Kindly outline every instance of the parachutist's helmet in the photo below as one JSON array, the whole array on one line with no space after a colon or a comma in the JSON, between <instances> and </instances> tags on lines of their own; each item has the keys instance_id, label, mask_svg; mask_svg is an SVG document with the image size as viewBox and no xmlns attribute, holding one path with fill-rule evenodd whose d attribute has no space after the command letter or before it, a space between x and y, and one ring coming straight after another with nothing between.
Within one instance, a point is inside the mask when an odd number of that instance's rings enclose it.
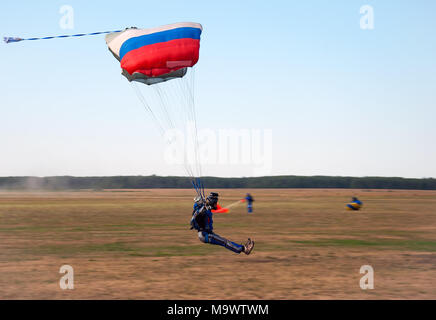
<instances>
[{"instance_id":1,"label":"parachutist's helmet","mask_svg":"<svg viewBox=\"0 0 436 320\"><path fill-rule=\"evenodd\" d=\"M218 193L212 192L211 192L209 196L206 198L206 202L212 209L216 209L217 208L218 198Z\"/></svg>"},{"instance_id":2,"label":"parachutist's helmet","mask_svg":"<svg viewBox=\"0 0 436 320\"><path fill-rule=\"evenodd\" d=\"M357 201L358 200L357 197L352 197L352 201Z\"/></svg>"}]
</instances>

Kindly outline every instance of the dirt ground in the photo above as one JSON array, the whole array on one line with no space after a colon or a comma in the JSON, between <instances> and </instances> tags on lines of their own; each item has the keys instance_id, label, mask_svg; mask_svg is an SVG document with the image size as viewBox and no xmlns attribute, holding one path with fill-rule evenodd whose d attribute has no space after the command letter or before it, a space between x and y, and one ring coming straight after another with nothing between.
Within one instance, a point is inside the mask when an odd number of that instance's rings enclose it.
<instances>
[{"instance_id":1,"label":"dirt ground","mask_svg":"<svg viewBox=\"0 0 436 320\"><path fill-rule=\"evenodd\" d=\"M436 299L436 191L305 189L249 189L255 199L253 214L247 214L244 205L232 207L230 213L214 215L214 226L217 233L236 242L244 242L249 236L255 240L255 249L251 255L237 255L221 247L201 243L195 232L188 229L194 196L192 190L119 190L56 192L0 192L0 299ZM58 284L62 276L59 271L64 264L74 268L74 290L62 290ZM374 289L362 290L359 285L362 275L359 268L368 264L374 269ZM247 190L237 189L219 190L222 205L233 203L244 196ZM363 201L363 210L355 212L345 210L345 205L355 194Z\"/></svg>"}]
</instances>

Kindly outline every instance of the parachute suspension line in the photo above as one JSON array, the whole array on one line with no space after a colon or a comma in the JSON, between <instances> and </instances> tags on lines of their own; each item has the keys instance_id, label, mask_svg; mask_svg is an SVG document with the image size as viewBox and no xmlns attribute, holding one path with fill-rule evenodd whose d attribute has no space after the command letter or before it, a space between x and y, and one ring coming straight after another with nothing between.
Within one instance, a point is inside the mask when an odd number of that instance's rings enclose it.
<instances>
[{"instance_id":1,"label":"parachute suspension line","mask_svg":"<svg viewBox=\"0 0 436 320\"><path fill-rule=\"evenodd\" d=\"M183 127L189 123L194 125L194 129L196 129L196 120L193 116L191 110L193 102L190 98L192 95L192 90L193 86L185 85L189 84L189 80L192 80L191 74L192 70L190 68L190 73L183 79L176 79L170 82L175 87L172 91L180 103L179 103L177 111L180 115L175 119L179 119L182 125L180 126ZM190 145L192 142L193 151L186 147L184 149L184 157L186 166L186 170L190 172L191 177L197 177L202 174L198 166L199 162L197 152L198 154L198 144L195 138L196 134L196 130L185 130L185 133L188 134L186 141ZM188 151L192 151L194 158L192 162L192 158L188 157Z\"/></svg>"},{"instance_id":2,"label":"parachute suspension line","mask_svg":"<svg viewBox=\"0 0 436 320\"><path fill-rule=\"evenodd\" d=\"M187 109L186 102L183 98L184 91L180 89L176 91L174 87L172 90L159 90L157 91L159 99L162 103L163 109L173 129L178 129L174 122L172 122L168 110L166 106L170 107L173 106L173 114L176 110L180 113L179 117L175 116L173 120L179 123L179 128L183 128L186 124L185 117L186 119L186 112L183 111ZM187 155L186 146L184 149L184 162L183 162L185 170L192 180L196 175L193 168L190 164ZM185 81L181 79L175 79L174 82L162 83L162 85L170 86L176 87L176 83ZM174 94L173 95L173 101L170 100L170 93Z\"/></svg>"},{"instance_id":3,"label":"parachute suspension line","mask_svg":"<svg viewBox=\"0 0 436 320\"><path fill-rule=\"evenodd\" d=\"M200 180L200 179L199 177L200 184L202 195L204 200L205 196L204 189L203 181Z\"/></svg>"},{"instance_id":4,"label":"parachute suspension line","mask_svg":"<svg viewBox=\"0 0 436 320\"><path fill-rule=\"evenodd\" d=\"M194 183L198 192L200 197L204 199L205 197L204 190L204 186L201 180L202 173L199 152L198 126L196 121L194 92L195 86L195 67L189 69L189 73L187 81L180 81L177 83L180 89L179 92L183 94L183 99L186 103L186 107L184 111L185 116L187 121L190 121L193 125L192 130L189 130L188 134L190 134L189 139L193 143L194 162L193 167L195 168ZM185 148L185 155L187 151Z\"/></svg>"},{"instance_id":5,"label":"parachute suspension line","mask_svg":"<svg viewBox=\"0 0 436 320\"><path fill-rule=\"evenodd\" d=\"M177 83L179 90L176 90L184 95L182 98L186 105L185 109L183 111L183 115L187 122L190 122L193 126L192 130L186 131L189 135L188 140L192 143L193 149L193 157L194 155L193 163L193 170L195 167L195 177L202 177L201 167L198 150L199 150L197 123L194 110L195 110L195 102L193 92L195 86L194 85L195 68L191 68L187 81L178 81ZM187 150L185 149L185 154L187 154Z\"/></svg>"},{"instance_id":6,"label":"parachute suspension line","mask_svg":"<svg viewBox=\"0 0 436 320\"><path fill-rule=\"evenodd\" d=\"M151 114L158 127L162 136L164 136L167 129L175 129L176 127L174 123L171 120L168 110L165 106L169 106L172 104L168 101L168 97L162 92L166 91L161 91L158 84L151 86L153 88L147 87L147 91L148 90L154 91L156 100L160 107L157 109L163 110L163 117L165 123L161 123L153 110L147 101L135 82L132 82L134 86L135 92L143 105ZM195 175L187 164L185 160L184 162L185 170L192 180ZM170 145L172 143L169 141L165 141ZM151 96L149 100L153 100Z\"/></svg>"},{"instance_id":7,"label":"parachute suspension line","mask_svg":"<svg viewBox=\"0 0 436 320\"><path fill-rule=\"evenodd\" d=\"M205 197L204 190L204 186L202 180L201 182L202 172L201 161L199 153L200 148L199 147L198 128L196 120L196 112L195 105L194 92L195 88L194 83L195 72L193 72L192 80L191 85L192 90L189 91L190 95L191 105L190 103L191 108L190 112L192 113L192 117L194 120L194 126L195 126L194 130L195 138L194 136L196 154L195 152L197 168L197 170L199 178L199 182L201 187L203 198Z\"/></svg>"},{"instance_id":8,"label":"parachute suspension line","mask_svg":"<svg viewBox=\"0 0 436 320\"><path fill-rule=\"evenodd\" d=\"M156 85L151 87L155 88L157 94L159 98L158 100L161 106L162 110L164 110L164 115L167 121L169 129L175 129L176 127L171 119L170 115L166 106L166 105L170 105L169 104L167 97L163 95L163 94L159 85L159 84Z\"/></svg>"},{"instance_id":9,"label":"parachute suspension line","mask_svg":"<svg viewBox=\"0 0 436 320\"><path fill-rule=\"evenodd\" d=\"M186 127L189 120L191 120L187 112L189 109L189 105L186 99L186 90L180 85L187 80L185 79L176 79L171 83L176 89L171 91L176 97L177 101L179 101L177 112L179 113L179 117L176 117L176 119L179 119L179 123L181 128ZM186 147L186 143L189 143L191 141L188 135L188 139L185 139L185 146L183 154L184 158L184 165L186 170L190 176L192 181L195 182L194 178L197 176L195 169L190 162L190 160L188 157L188 148ZM189 134L191 132L185 129L185 132ZM194 148L194 152L196 151ZM198 185L197 188L198 191Z\"/></svg>"},{"instance_id":10,"label":"parachute suspension line","mask_svg":"<svg viewBox=\"0 0 436 320\"><path fill-rule=\"evenodd\" d=\"M200 198L204 200L205 198L204 188L203 184L200 179L199 177L192 180L191 181L192 184L197 194Z\"/></svg>"},{"instance_id":11,"label":"parachute suspension line","mask_svg":"<svg viewBox=\"0 0 436 320\"><path fill-rule=\"evenodd\" d=\"M5 37L3 38L4 42L9 43L24 41L47 40L50 39L63 38L80 37L97 35L104 34L114 33L118 32L122 32L124 30L116 30L114 31L105 31L99 32L85 33L68 35L64 35L50 36L42 37L36 38L38 37L29 38L9 37Z\"/></svg>"},{"instance_id":12,"label":"parachute suspension line","mask_svg":"<svg viewBox=\"0 0 436 320\"><path fill-rule=\"evenodd\" d=\"M200 160L199 149L198 128L196 120L196 114L194 94L195 87L194 82L195 84L195 72L193 68L193 70L191 80L191 90L188 91L190 100L190 104L191 108L190 112L192 113L192 117L194 120L194 127L195 125L194 132L195 135L194 140L196 145L195 148L196 152L195 153L196 158L197 170L199 177L200 177L202 177L201 158ZM202 182L199 178L201 186L201 188L204 198L204 186Z\"/></svg>"},{"instance_id":13,"label":"parachute suspension line","mask_svg":"<svg viewBox=\"0 0 436 320\"><path fill-rule=\"evenodd\" d=\"M142 93L135 82L130 82L132 83L132 87L141 103L142 103L145 109L151 114L157 125L159 130L160 130L162 135L164 135L165 131L165 130L160 122L157 118L152 109L148 104Z\"/></svg>"},{"instance_id":14,"label":"parachute suspension line","mask_svg":"<svg viewBox=\"0 0 436 320\"><path fill-rule=\"evenodd\" d=\"M195 94L194 95L195 85L195 68L192 68L192 76L190 80L191 80L191 90L187 90L190 95L190 103L192 115L193 121L195 126L194 130L195 134L195 138L194 138L196 146L195 148L196 150L196 157L197 169L200 177L202 176L202 172L201 167L200 158L198 153L199 147L198 131L196 117L195 98L194 100Z\"/></svg>"},{"instance_id":15,"label":"parachute suspension line","mask_svg":"<svg viewBox=\"0 0 436 320\"><path fill-rule=\"evenodd\" d=\"M199 152L199 147L198 130L195 111L194 86L195 81L193 70L191 67L185 77L146 86L140 89L134 81L131 81L136 94L146 110L151 114L159 129L166 143L170 145L175 142L165 138L166 129L184 129L185 138L183 144L183 166L185 171L189 176L193 187L197 195L203 199L205 198L203 181L201 179L202 173Z\"/></svg>"},{"instance_id":16,"label":"parachute suspension line","mask_svg":"<svg viewBox=\"0 0 436 320\"><path fill-rule=\"evenodd\" d=\"M192 119L189 115L189 104L187 104L186 95L186 88L182 87L183 81L177 81L178 89L179 87L178 92L182 93L181 94L180 98L181 98L183 102L186 106L185 108L180 110L181 112L181 118L183 117L186 127L185 133L188 135L186 139L185 138L184 156L185 162L187 166L189 166L192 172L192 178L196 177L195 167L192 165L196 163L194 158L194 163L192 163L192 159L189 154L188 152L190 148L192 141L192 135L191 137L192 132L188 129L189 122L193 120ZM194 157L196 151L194 145ZM197 187L198 189L198 185L196 183ZM196 182L195 179L194 182Z\"/></svg>"},{"instance_id":17,"label":"parachute suspension line","mask_svg":"<svg viewBox=\"0 0 436 320\"><path fill-rule=\"evenodd\" d=\"M184 113L187 120L191 122L193 126L192 130L188 130L189 139L192 143L194 156L193 162L194 162L193 166L195 169L195 183L200 192L203 199L204 197L204 188L201 179L202 174L199 153L199 147L198 130L196 118L195 113L195 101L194 97L195 79L195 68L190 68L190 75L185 82L181 81L178 83L180 90L178 91L184 93L183 100L186 102L187 106ZM185 148L185 155L187 150Z\"/></svg>"}]
</instances>

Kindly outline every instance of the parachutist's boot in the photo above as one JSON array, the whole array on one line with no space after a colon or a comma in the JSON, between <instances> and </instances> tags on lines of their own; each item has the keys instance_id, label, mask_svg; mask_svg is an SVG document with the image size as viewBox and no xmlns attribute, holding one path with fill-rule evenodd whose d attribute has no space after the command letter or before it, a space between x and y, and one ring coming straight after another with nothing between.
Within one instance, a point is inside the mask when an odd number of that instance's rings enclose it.
<instances>
[{"instance_id":1,"label":"parachutist's boot","mask_svg":"<svg viewBox=\"0 0 436 320\"><path fill-rule=\"evenodd\" d=\"M248 239L245 245L244 244L244 248L243 252L248 255L249 255L254 247L254 241L252 241L249 237Z\"/></svg>"}]
</instances>

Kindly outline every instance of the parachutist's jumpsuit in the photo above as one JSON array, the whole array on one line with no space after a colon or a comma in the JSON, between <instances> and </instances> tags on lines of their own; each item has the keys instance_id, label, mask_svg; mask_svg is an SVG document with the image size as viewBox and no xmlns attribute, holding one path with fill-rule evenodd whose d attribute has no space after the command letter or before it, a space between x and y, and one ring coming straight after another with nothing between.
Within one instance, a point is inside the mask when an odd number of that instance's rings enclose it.
<instances>
[{"instance_id":1,"label":"parachutist's jumpsuit","mask_svg":"<svg viewBox=\"0 0 436 320\"><path fill-rule=\"evenodd\" d=\"M355 197L353 197L352 200L352 202L347 204L346 206L348 209L349 210L359 210L363 204L362 203L362 202Z\"/></svg>"},{"instance_id":2,"label":"parachutist's jumpsuit","mask_svg":"<svg viewBox=\"0 0 436 320\"><path fill-rule=\"evenodd\" d=\"M359 205L360 207L362 204L362 202L356 198L354 199L352 200L354 200L353 203L355 203Z\"/></svg>"},{"instance_id":3,"label":"parachutist's jumpsuit","mask_svg":"<svg viewBox=\"0 0 436 320\"><path fill-rule=\"evenodd\" d=\"M246 197L245 198L245 199L247 202L247 209L248 213L252 213L253 211L252 204L254 201L253 197L249 194L248 193Z\"/></svg>"},{"instance_id":4,"label":"parachutist's jumpsuit","mask_svg":"<svg viewBox=\"0 0 436 320\"><path fill-rule=\"evenodd\" d=\"M218 235L213 232L213 220L212 218L213 214L211 210L203 206L199 206L196 202L194 205L193 217L191 221L192 228L195 228L198 232L198 234L200 241L216 245L220 245L236 253L240 253L244 251L244 246L240 244L235 243L222 237Z\"/></svg>"}]
</instances>

